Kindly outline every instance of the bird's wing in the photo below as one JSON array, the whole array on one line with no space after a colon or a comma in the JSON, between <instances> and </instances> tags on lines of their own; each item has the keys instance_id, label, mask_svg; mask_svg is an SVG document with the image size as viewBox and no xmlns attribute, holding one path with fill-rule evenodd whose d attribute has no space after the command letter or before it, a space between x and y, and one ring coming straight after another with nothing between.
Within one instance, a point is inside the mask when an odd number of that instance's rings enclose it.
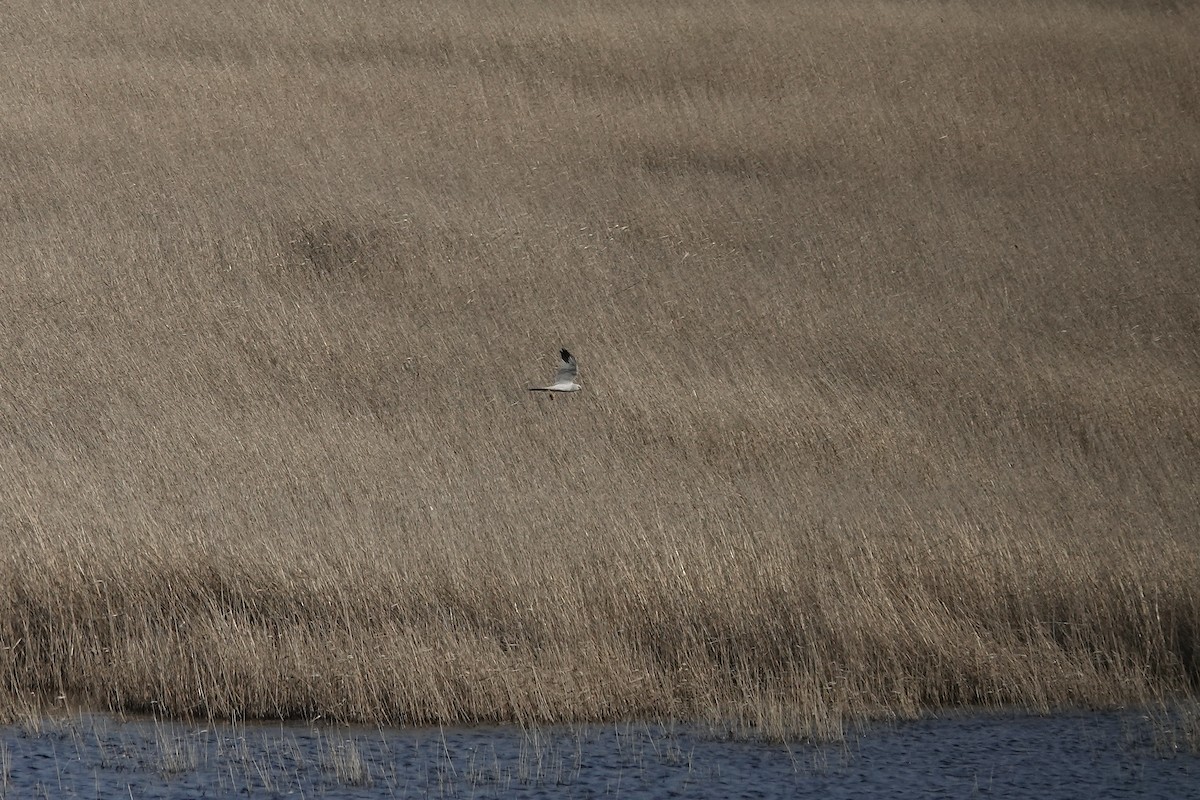
<instances>
[{"instance_id":1,"label":"bird's wing","mask_svg":"<svg viewBox=\"0 0 1200 800\"><path fill-rule=\"evenodd\" d=\"M575 381L578 371L577 363L574 356L564 349L561 352L558 371L555 377L554 384L567 383L571 383Z\"/></svg>"}]
</instances>

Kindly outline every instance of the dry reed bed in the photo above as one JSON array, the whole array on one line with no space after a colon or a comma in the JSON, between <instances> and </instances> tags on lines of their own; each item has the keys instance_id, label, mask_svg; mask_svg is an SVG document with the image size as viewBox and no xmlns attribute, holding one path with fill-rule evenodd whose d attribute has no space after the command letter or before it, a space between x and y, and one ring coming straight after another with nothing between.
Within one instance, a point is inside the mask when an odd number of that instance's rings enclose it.
<instances>
[{"instance_id":1,"label":"dry reed bed","mask_svg":"<svg viewBox=\"0 0 1200 800\"><path fill-rule=\"evenodd\" d=\"M995 12L960 4L862 3L832 9L692 3L668 12L619 3L338 9L303 2L257 10L147 12L133 4L39 21L31 5L2 28L4 174L3 326L0 485L8 545L0 555L0 663L9 711L56 698L168 713L395 721L568 720L644 716L718 720L765 733L835 735L849 719L965 704L1112 705L1195 693L1198 675L1200 316L1197 299L1198 15L1057 3ZM560 343L579 353L587 392L563 402L526 397Z\"/></svg>"}]
</instances>

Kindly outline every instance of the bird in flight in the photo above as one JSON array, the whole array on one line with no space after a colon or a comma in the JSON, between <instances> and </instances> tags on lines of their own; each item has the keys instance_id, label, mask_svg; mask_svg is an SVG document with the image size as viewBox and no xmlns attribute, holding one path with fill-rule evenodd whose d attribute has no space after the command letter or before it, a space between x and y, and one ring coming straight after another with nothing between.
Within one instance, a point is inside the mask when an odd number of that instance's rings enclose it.
<instances>
[{"instance_id":1,"label":"bird in flight","mask_svg":"<svg viewBox=\"0 0 1200 800\"><path fill-rule=\"evenodd\" d=\"M528 391L549 392L553 393L562 392L576 392L582 388L576 381L578 370L576 359L568 350L562 349L560 353L559 367L552 384L544 387L531 387Z\"/></svg>"}]
</instances>

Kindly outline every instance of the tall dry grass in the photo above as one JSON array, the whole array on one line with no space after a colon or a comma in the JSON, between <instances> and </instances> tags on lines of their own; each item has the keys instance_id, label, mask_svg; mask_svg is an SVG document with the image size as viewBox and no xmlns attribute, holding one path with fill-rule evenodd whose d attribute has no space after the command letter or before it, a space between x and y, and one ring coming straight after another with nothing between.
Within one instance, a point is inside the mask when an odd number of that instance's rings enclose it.
<instances>
[{"instance_id":1,"label":"tall dry grass","mask_svg":"<svg viewBox=\"0 0 1200 800\"><path fill-rule=\"evenodd\" d=\"M1200 676L1200 458L1200 174L1200 13L1116 3L675 3L291 3L264 4L21 3L0 22L0 329L0 509L0 704L11 712L56 699L165 713L416 722L581 720L642 716L719 721L770 735L834 735L850 720L962 705L1106 706L1195 693ZM555 402L526 394L563 344L579 355L585 392Z\"/></svg>"}]
</instances>

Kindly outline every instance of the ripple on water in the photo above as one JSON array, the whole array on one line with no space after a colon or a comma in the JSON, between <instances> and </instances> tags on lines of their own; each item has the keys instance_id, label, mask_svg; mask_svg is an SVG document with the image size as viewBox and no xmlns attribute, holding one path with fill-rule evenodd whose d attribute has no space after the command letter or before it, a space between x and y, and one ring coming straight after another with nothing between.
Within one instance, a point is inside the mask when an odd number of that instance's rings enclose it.
<instances>
[{"instance_id":1,"label":"ripple on water","mask_svg":"<svg viewBox=\"0 0 1200 800\"><path fill-rule=\"evenodd\" d=\"M774 744L723 741L698 728L637 724L522 729L499 727L424 729L315 728L307 725L222 724L203 726L135 721L85 714L0 730L0 798L196 798L293 796L335 798L447 797L514 797L863 798L985 797L1000 798L1200 798L1200 757L1163 746L1162 730L1144 715L1107 713L1033 716L971 716L926 720L871 730L847 745Z\"/></svg>"}]
</instances>

